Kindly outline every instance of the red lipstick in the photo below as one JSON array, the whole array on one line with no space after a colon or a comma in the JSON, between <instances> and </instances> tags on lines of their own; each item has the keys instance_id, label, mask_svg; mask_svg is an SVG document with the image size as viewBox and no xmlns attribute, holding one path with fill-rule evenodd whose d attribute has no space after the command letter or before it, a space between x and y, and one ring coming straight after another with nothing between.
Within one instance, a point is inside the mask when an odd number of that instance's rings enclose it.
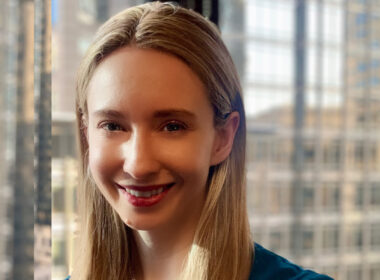
<instances>
[{"instance_id":1,"label":"red lipstick","mask_svg":"<svg viewBox=\"0 0 380 280\"><path fill-rule=\"evenodd\" d=\"M169 191L174 184L175 183L169 184L152 185L146 186L136 186L132 185L124 186L118 185L118 187L122 193L127 199L129 203L136 207L147 207L152 206L156 204L162 200Z\"/></svg>"}]
</instances>

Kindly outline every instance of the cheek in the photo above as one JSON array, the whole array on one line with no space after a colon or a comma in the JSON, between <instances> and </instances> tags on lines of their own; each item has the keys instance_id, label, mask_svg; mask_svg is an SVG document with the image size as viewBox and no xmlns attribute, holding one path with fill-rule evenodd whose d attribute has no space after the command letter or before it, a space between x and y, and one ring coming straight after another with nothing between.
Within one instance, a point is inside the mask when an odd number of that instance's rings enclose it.
<instances>
[{"instance_id":1,"label":"cheek","mask_svg":"<svg viewBox=\"0 0 380 280\"><path fill-rule=\"evenodd\" d=\"M114 146L112 148L108 145L104 145L101 141L89 141L89 165L91 173L95 181L98 185L104 183L106 183L107 179L112 177L118 163L115 151L116 150Z\"/></svg>"},{"instance_id":2,"label":"cheek","mask_svg":"<svg viewBox=\"0 0 380 280\"><path fill-rule=\"evenodd\" d=\"M169 169L174 169L182 177L188 181L200 183L206 182L209 170L210 164L211 150L211 146L210 141L204 141L206 139L202 139L203 141L200 141L196 139L190 139L189 141L178 143L172 143L171 145L167 145L167 148L161 149L161 158L166 159L167 164L170 165Z\"/></svg>"}]
</instances>

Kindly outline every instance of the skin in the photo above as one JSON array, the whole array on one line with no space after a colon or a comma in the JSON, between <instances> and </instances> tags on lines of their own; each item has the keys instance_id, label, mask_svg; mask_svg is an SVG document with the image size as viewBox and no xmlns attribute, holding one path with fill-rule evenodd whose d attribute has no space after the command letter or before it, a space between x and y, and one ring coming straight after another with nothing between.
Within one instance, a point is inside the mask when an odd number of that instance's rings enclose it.
<instances>
[{"instance_id":1,"label":"skin","mask_svg":"<svg viewBox=\"0 0 380 280\"><path fill-rule=\"evenodd\" d=\"M88 92L88 120L87 135L89 147L89 164L91 173L99 189L127 226L133 229L141 258L144 279L177 279L181 265L191 244L206 196L206 182L210 166L218 164L226 158L230 152L239 121L239 116L236 111L231 114L225 126L216 129L213 120L213 111L204 86L195 73L184 63L176 57L154 50L143 50L133 47L123 47L106 57L97 68L90 82ZM155 205L147 207L136 207L127 200L118 185L148 186L149 185L175 183L164 198Z\"/></svg>"}]
</instances>

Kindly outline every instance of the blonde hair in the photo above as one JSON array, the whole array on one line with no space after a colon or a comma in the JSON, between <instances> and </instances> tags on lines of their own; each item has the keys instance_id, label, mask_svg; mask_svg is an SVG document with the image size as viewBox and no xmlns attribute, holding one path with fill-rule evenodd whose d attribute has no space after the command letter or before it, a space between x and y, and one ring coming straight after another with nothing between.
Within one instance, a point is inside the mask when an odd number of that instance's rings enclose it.
<instances>
[{"instance_id":1,"label":"blonde hair","mask_svg":"<svg viewBox=\"0 0 380 280\"><path fill-rule=\"evenodd\" d=\"M101 26L93 42L82 61L78 74L76 104L77 124L80 148L80 179L78 191L78 200L81 227L80 234L80 247L77 253L77 258L72 277L73 280L96 279L132 279L141 268L131 229L126 226L94 185L88 170L88 146L85 134L87 110L87 88L96 67L107 55L124 46L132 46L143 49L155 49L175 56L185 62L198 76L206 87L214 112L215 125L222 125L231 111L238 111L240 115L240 122L229 158L219 164L210 168L207 186L207 198L196 230L195 237L182 271L181 279L205 279L216 280L247 279L250 271L253 253L253 245L250 235L246 208L245 169L246 124L240 84L236 70L227 49L221 39L218 30L212 23L193 11L168 3L153 2L127 9L114 16Z\"/></svg>"}]
</instances>

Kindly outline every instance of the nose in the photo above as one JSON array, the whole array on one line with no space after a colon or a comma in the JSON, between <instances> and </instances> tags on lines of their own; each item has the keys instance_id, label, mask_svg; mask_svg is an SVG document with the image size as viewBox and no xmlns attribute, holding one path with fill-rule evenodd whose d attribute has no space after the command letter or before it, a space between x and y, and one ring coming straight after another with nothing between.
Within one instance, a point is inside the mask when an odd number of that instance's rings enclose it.
<instances>
[{"instance_id":1,"label":"nose","mask_svg":"<svg viewBox=\"0 0 380 280\"><path fill-rule=\"evenodd\" d=\"M123 171L136 180L149 180L153 177L158 174L160 167L159 163L156 159L154 153L154 149L150 137L142 133L133 133L129 139L124 143L123 148L123 154L124 158Z\"/></svg>"}]
</instances>

